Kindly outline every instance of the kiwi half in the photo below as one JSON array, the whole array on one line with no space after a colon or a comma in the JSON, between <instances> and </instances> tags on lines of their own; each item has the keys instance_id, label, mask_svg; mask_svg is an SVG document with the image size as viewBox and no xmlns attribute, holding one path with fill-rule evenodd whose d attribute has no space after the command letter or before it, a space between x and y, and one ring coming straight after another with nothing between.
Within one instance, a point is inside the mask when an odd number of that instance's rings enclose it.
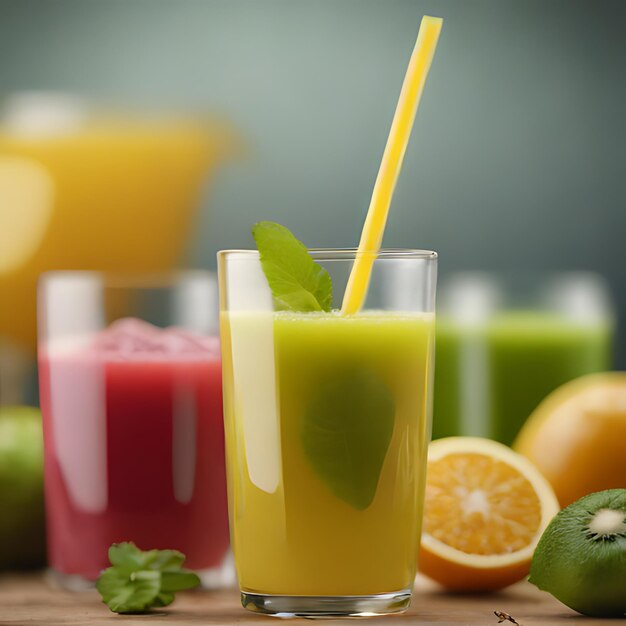
<instances>
[{"instance_id":1,"label":"kiwi half","mask_svg":"<svg viewBox=\"0 0 626 626\"><path fill-rule=\"evenodd\" d=\"M591 494L582 498L561 511L547 527L535 551L532 561L529 580L540 589L548 592L569 607L585 615L603 617L620 617L626 615L626 489L613 489Z\"/></svg>"}]
</instances>

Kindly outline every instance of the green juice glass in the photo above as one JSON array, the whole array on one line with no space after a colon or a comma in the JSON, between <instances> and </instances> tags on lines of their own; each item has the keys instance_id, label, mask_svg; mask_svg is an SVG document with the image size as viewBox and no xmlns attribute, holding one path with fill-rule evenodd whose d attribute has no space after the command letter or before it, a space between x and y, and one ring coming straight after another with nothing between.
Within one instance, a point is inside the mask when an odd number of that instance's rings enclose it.
<instances>
[{"instance_id":1,"label":"green juice glass","mask_svg":"<svg viewBox=\"0 0 626 626\"><path fill-rule=\"evenodd\" d=\"M230 527L243 606L250 610L272 615L322 617L362 616L400 612L409 606L414 580L421 528L427 446L430 439L436 267L436 253L416 250L383 250L375 262L365 307L356 315L344 316L337 311L304 313L276 310L256 251L223 251L218 254ZM356 253L352 250L310 250L313 259L329 271L334 287L333 306L338 309Z\"/></svg>"},{"instance_id":2,"label":"green juice glass","mask_svg":"<svg viewBox=\"0 0 626 626\"><path fill-rule=\"evenodd\" d=\"M611 369L613 318L608 290L600 277L590 273L571 272L544 276L515 276L503 277L480 273L463 273L449 278L442 286L437 324L437 342L433 436L471 435L488 437L510 445L530 414L547 395L565 382L586 374Z\"/></svg>"}]
</instances>

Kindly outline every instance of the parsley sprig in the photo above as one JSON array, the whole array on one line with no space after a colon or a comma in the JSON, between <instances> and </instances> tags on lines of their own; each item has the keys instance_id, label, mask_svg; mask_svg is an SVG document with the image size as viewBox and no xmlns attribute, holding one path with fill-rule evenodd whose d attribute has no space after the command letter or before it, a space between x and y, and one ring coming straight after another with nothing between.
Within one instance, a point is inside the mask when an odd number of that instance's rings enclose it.
<instances>
[{"instance_id":1,"label":"parsley sprig","mask_svg":"<svg viewBox=\"0 0 626 626\"><path fill-rule=\"evenodd\" d=\"M130 542L112 544L109 550L110 567L102 572L96 586L104 602L111 611L122 614L143 613L153 608L164 607L172 603L175 597L175 592L196 587L201 583L196 573L181 568L186 556L175 550L156 550L142 551Z\"/></svg>"}]
</instances>

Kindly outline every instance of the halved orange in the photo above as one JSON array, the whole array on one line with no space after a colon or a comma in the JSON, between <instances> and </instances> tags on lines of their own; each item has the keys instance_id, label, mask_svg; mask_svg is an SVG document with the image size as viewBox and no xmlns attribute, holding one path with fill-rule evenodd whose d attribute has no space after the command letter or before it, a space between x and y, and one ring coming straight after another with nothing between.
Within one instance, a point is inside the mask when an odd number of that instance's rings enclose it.
<instances>
[{"instance_id":1,"label":"halved orange","mask_svg":"<svg viewBox=\"0 0 626 626\"><path fill-rule=\"evenodd\" d=\"M457 591L483 591L499 589L524 578L528 573L533 552L546 526L559 510L558 501L549 483L529 461L506 446L491 440L471 437L450 437L432 442L429 449L423 530L419 566L420 571L449 589Z\"/></svg>"},{"instance_id":2,"label":"halved orange","mask_svg":"<svg viewBox=\"0 0 626 626\"><path fill-rule=\"evenodd\" d=\"M514 449L532 461L551 484L562 507L566 506L588 494L609 489L626 488L626 372L608 372L588 375L569 382L555 390L543 400L527 420L513 445Z\"/></svg>"}]
</instances>

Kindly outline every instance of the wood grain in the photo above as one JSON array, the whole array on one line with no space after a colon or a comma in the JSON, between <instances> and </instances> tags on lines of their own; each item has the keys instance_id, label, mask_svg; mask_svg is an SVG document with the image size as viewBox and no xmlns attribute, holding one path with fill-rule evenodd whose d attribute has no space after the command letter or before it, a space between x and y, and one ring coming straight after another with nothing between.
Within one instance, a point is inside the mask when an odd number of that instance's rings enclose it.
<instances>
[{"instance_id":1,"label":"wood grain","mask_svg":"<svg viewBox=\"0 0 626 626\"><path fill-rule=\"evenodd\" d=\"M243 624L278 624L277 619L253 614L241 608L237 591L233 589L216 592L199 591L180 594L170 610L145 616L118 616L113 614L102 604L96 592L71 593L52 588L41 574L0 576L0 625L59 626L71 625L92 626L137 626L154 625L183 626L191 624L216 625ZM407 625L456 624L495 626L498 622L493 610L503 611L513 616L522 626L570 624L574 626L607 626L607 622L583 617L566 608L548 595L540 592L527 583L521 583L497 594L487 595L463 596L446 594L426 581L418 580L411 609L404 615L368 619L367 624ZM323 624L336 623L342 620L325 620ZM311 623L293 619L291 623Z\"/></svg>"}]
</instances>

